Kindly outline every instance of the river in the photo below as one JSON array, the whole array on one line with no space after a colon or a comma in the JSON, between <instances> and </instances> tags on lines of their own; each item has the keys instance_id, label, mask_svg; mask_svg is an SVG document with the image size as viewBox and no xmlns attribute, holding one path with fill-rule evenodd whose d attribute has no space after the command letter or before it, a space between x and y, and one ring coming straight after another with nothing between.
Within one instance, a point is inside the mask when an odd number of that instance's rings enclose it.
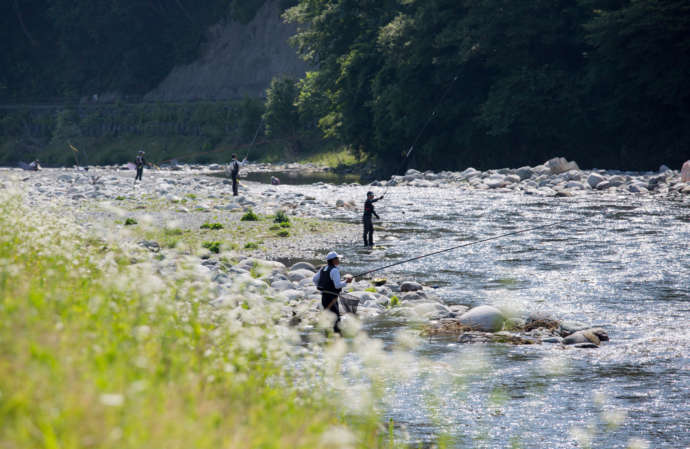
<instances>
[{"instance_id":1,"label":"river","mask_svg":"<svg viewBox=\"0 0 690 449\"><path fill-rule=\"evenodd\" d=\"M431 188L392 187L376 208L382 219L376 234L378 249L367 250L357 245L340 245L346 271L357 272L462 243L568 218L574 221L469 247L390 268L380 274L394 279L412 279L434 287L447 304L479 305L494 304L521 312L543 312L562 320L576 321L604 327L612 340L597 349L563 349L557 346L459 345L452 339L428 339L414 349L415 359L432 363L410 364L409 372L389 376L384 388L384 417L393 419L395 432L415 447L429 444L445 434L452 447L574 448L589 445L596 448L626 448L631 437L645 439L652 448L690 448L690 306L690 216L687 202L667 200L660 196L588 194L569 198L549 198L509 193ZM390 347L404 322L378 318L364 322L366 331ZM332 194L318 185L280 186L328 201L336 201ZM342 199L362 202L367 187L348 186L337 190ZM334 219L357 221L357 212L339 212Z\"/></svg>"}]
</instances>

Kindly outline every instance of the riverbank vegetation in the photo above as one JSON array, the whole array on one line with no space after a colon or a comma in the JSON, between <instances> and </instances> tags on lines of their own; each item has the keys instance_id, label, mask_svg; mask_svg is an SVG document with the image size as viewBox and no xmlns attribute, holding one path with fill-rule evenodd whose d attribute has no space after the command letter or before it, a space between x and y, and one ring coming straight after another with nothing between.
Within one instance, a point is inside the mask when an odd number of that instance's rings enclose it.
<instances>
[{"instance_id":1,"label":"riverbank vegetation","mask_svg":"<svg viewBox=\"0 0 690 449\"><path fill-rule=\"evenodd\" d=\"M244 448L393 447L372 411L353 417L339 411L320 388L299 389L314 372L307 359L297 372L290 370L289 358L296 362L292 338L275 325L261 325L260 312L245 304L244 313L255 317L245 323L228 309L214 309L207 304L211 289L193 268L186 268L181 260L174 277L162 277L147 263L133 261L131 250L101 239L84 236L68 218L25 209L16 198L0 200L0 223L5 231L0 239L0 349L3 354L0 367L0 446L30 448L65 447L136 448L147 447Z\"/></svg>"}]
</instances>

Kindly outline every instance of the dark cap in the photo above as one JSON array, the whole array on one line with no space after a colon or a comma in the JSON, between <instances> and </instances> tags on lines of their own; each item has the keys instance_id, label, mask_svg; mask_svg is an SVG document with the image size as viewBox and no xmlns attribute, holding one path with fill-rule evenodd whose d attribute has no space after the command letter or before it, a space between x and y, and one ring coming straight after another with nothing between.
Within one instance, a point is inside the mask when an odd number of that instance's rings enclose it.
<instances>
[{"instance_id":1,"label":"dark cap","mask_svg":"<svg viewBox=\"0 0 690 449\"><path fill-rule=\"evenodd\" d=\"M367 196L372 195L373 197L374 193L372 191L368 191L367 194Z\"/></svg>"}]
</instances>

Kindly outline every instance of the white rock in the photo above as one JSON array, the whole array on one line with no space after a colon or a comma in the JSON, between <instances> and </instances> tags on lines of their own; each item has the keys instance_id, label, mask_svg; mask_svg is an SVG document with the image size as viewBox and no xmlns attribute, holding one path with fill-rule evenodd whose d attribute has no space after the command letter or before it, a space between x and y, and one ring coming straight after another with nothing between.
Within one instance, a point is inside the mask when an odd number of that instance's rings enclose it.
<instances>
[{"instance_id":1,"label":"white rock","mask_svg":"<svg viewBox=\"0 0 690 449\"><path fill-rule=\"evenodd\" d=\"M476 307L461 315L458 320L462 325L470 327L476 330L488 332L495 332L501 329L506 318L499 310L491 306L484 305Z\"/></svg>"},{"instance_id":2,"label":"white rock","mask_svg":"<svg viewBox=\"0 0 690 449\"><path fill-rule=\"evenodd\" d=\"M514 174L510 174L504 177L505 181L511 183L518 183L521 181L521 177L518 175Z\"/></svg>"},{"instance_id":3,"label":"white rock","mask_svg":"<svg viewBox=\"0 0 690 449\"><path fill-rule=\"evenodd\" d=\"M404 281L400 286L400 291L404 292L408 292L419 291L423 289L422 285L416 282L412 281Z\"/></svg>"},{"instance_id":4,"label":"white rock","mask_svg":"<svg viewBox=\"0 0 690 449\"><path fill-rule=\"evenodd\" d=\"M309 278L315 275L314 274L314 273L308 270L300 269L302 270L299 270L289 271L287 275L288 279L289 279L293 282L298 282L305 278Z\"/></svg>"},{"instance_id":5,"label":"white rock","mask_svg":"<svg viewBox=\"0 0 690 449\"><path fill-rule=\"evenodd\" d=\"M598 184L606 180L605 179L604 177L596 173L591 173L587 179L587 182L592 189L596 188Z\"/></svg>"},{"instance_id":6,"label":"white rock","mask_svg":"<svg viewBox=\"0 0 690 449\"><path fill-rule=\"evenodd\" d=\"M617 175L609 178L609 183L614 187L619 187L625 184L625 177L623 176Z\"/></svg>"},{"instance_id":7,"label":"white rock","mask_svg":"<svg viewBox=\"0 0 690 449\"><path fill-rule=\"evenodd\" d=\"M484 184L490 188L494 189L497 188L502 187L506 185L505 177L503 175L497 174L493 174L495 175L492 175L488 178L484 180Z\"/></svg>"},{"instance_id":8,"label":"white rock","mask_svg":"<svg viewBox=\"0 0 690 449\"><path fill-rule=\"evenodd\" d=\"M288 280L277 280L271 283L271 288L278 291L283 291L291 289L294 287L293 283Z\"/></svg>"},{"instance_id":9,"label":"white rock","mask_svg":"<svg viewBox=\"0 0 690 449\"><path fill-rule=\"evenodd\" d=\"M569 162L564 158L562 157L558 157L550 159L545 165L549 168L552 174L558 174L566 172L570 170L579 170L579 167L575 161Z\"/></svg>"},{"instance_id":10,"label":"white rock","mask_svg":"<svg viewBox=\"0 0 690 449\"><path fill-rule=\"evenodd\" d=\"M611 185L609 181L603 181L596 185L596 190L605 190L612 186Z\"/></svg>"},{"instance_id":11,"label":"white rock","mask_svg":"<svg viewBox=\"0 0 690 449\"><path fill-rule=\"evenodd\" d=\"M631 184L628 188L629 191L633 193L647 193L648 189L644 186L639 184Z\"/></svg>"},{"instance_id":12,"label":"white rock","mask_svg":"<svg viewBox=\"0 0 690 449\"><path fill-rule=\"evenodd\" d=\"M313 264L306 262L299 262L292 265L289 269L289 271L293 271L303 269L309 270L313 273L317 271Z\"/></svg>"},{"instance_id":13,"label":"white rock","mask_svg":"<svg viewBox=\"0 0 690 449\"><path fill-rule=\"evenodd\" d=\"M516 173L520 178L520 180L523 180L531 178L533 176L534 172L532 168L528 166L524 166L517 169Z\"/></svg>"}]
</instances>

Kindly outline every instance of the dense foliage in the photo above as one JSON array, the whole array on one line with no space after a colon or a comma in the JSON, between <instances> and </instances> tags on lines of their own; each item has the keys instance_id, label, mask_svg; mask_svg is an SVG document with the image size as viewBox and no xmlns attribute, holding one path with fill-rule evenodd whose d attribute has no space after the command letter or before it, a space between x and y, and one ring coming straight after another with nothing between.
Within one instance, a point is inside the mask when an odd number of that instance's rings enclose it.
<instances>
[{"instance_id":1,"label":"dense foliage","mask_svg":"<svg viewBox=\"0 0 690 449\"><path fill-rule=\"evenodd\" d=\"M361 151L402 166L410 144L417 142L410 158L420 167L438 169L468 165L484 167L539 163L554 155L564 155L588 166L648 169L663 163L677 166L686 158L690 140L690 40L690 4L681 0L539 0L528 2L501 0L303 0L285 13L286 19L301 26L293 41L300 54L319 68L300 80L293 104L316 115L321 131Z\"/></svg>"}]
</instances>

